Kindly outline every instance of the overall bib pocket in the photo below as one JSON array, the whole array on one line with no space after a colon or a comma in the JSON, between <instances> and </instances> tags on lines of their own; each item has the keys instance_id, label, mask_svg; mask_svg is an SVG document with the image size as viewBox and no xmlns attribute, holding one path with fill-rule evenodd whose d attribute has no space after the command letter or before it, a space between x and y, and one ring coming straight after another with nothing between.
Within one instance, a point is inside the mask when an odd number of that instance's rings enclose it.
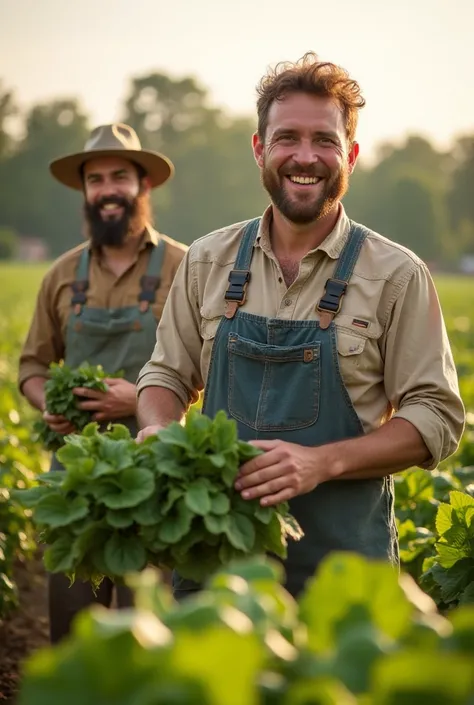
<instances>
[{"instance_id":1,"label":"overall bib pocket","mask_svg":"<svg viewBox=\"0 0 474 705\"><path fill-rule=\"evenodd\" d=\"M229 378L228 393L228 409L233 418L258 431L288 431L307 427L316 423L319 414L320 396L320 341L310 341L302 345L284 347L258 343L244 338L234 333L230 333L228 339Z\"/></svg>"}]
</instances>

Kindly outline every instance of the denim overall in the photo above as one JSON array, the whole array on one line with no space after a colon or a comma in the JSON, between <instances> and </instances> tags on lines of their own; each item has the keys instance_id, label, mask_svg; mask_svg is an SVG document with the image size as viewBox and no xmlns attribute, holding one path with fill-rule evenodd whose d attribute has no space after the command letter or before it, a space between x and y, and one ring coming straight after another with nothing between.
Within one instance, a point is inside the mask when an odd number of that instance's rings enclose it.
<instances>
[{"instance_id":1,"label":"denim overall","mask_svg":"<svg viewBox=\"0 0 474 705\"><path fill-rule=\"evenodd\" d=\"M319 304L315 302L321 320L280 320L247 313L242 309L250 279L251 261L259 223L258 218L246 226L225 297L227 308L216 333L204 397L203 412L212 416L221 408L237 422L239 438L249 441L278 439L306 446L316 446L362 435L364 431L342 379L338 360L336 327L333 320L339 310L367 231L363 226L352 223L348 240L341 253L333 277L327 281L325 292ZM286 587L293 596L298 595L323 558L332 551L345 550L397 563L398 557L397 537L393 507L393 482L391 477L360 480L341 480L324 482L313 490L290 501L290 510L299 522L305 534L300 542L289 541L288 557L285 561ZM199 586L175 576L175 595L181 597Z\"/></svg>"},{"instance_id":2,"label":"denim overall","mask_svg":"<svg viewBox=\"0 0 474 705\"><path fill-rule=\"evenodd\" d=\"M137 305L118 308L93 308L87 306L87 297L90 249L85 248L81 254L76 273L76 280L72 285L71 312L67 323L65 353L65 364L75 368L87 362L93 365L101 364L105 371L112 374L122 370L124 379L134 384L143 365L150 358L156 342L157 322L151 309L160 281L160 275L166 243L160 239L157 245L152 247L146 274L141 279ZM95 601L110 606L113 585L110 580L104 580L95 598L89 584L78 581L69 588L69 580L61 574L52 574L49 581L49 589L51 640L55 643L69 631L72 618L81 609ZM119 606L127 606L132 603L131 594L127 587L117 586L117 598ZM133 436L137 436L137 424L135 415L113 421L126 425L130 430ZM63 469L54 455L51 470Z\"/></svg>"}]
</instances>

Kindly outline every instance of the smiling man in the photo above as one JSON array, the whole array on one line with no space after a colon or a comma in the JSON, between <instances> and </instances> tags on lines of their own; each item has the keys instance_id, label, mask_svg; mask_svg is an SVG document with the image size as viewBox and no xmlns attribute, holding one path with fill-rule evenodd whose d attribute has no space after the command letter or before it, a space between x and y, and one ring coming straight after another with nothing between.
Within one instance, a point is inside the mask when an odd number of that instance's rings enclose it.
<instances>
[{"instance_id":1,"label":"smiling man","mask_svg":"<svg viewBox=\"0 0 474 705\"><path fill-rule=\"evenodd\" d=\"M173 172L172 163L161 154L143 150L133 129L123 123L99 126L92 132L83 152L58 159L51 164L52 175L64 185L82 191L84 195L84 218L87 241L60 257L47 273L41 285L31 326L20 357L19 374L20 389L32 405L43 412L43 417L53 430L66 435L75 430L64 417L46 412L44 387L50 363L64 359L69 366L78 367L84 363L99 364L110 374L123 370L124 378L107 379L108 390L104 393L77 387L75 393L87 399L78 403L79 407L93 412L93 419L104 423L112 421L126 424L136 434L136 381L139 371L153 350L158 322L175 274L187 248L153 229L151 221L150 191L166 182ZM96 600L89 584L78 581L70 588L67 578L59 574L50 577L50 616L51 638L54 643L68 633L72 619L81 608ZM109 607L112 597L112 583L106 579L99 590L97 601ZM123 587L116 590L119 607L131 604L131 592ZM52 467L60 467L54 457Z\"/></svg>"},{"instance_id":2,"label":"smiling man","mask_svg":"<svg viewBox=\"0 0 474 705\"><path fill-rule=\"evenodd\" d=\"M365 105L358 85L344 70L309 53L295 64L281 64L261 80L257 105L258 130L253 139L253 152L271 202L263 217L226 227L193 243L179 269L159 325L157 343L138 380L139 441L174 419L179 419L204 387L204 412L212 416L221 408L237 422L240 438L253 442L263 453L243 466L235 486L245 499L258 498L264 506L287 500L306 534L302 542L289 544L285 586L297 596L324 556L335 550L348 550L398 563L392 474L415 464L431 469L456 449L463 430L464 414L453 360L435 288L426 266L413 252L350 220L341 203L360 150L355 138L359 109ZM175 575L175 595L184 596L199 587Z\"/></svg>"}]
</instances>

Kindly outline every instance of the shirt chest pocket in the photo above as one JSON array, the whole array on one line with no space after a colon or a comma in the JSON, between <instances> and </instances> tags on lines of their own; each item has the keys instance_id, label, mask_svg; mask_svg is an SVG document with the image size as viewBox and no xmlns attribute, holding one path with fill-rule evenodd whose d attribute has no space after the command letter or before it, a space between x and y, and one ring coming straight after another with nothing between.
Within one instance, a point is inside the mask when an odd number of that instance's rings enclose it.
<instances>
[{"instance_id":1,"label":"shirt chest pocket","mask_svg":"<svg viewBox=\"0 0 474 705\"><path fill-rule=\"evenodd\" d=\"M220 312L209 311L203 307L201 310L201 317L200 332L203 341L213 341L216 335L223 314Z\"/></svg>"},{"instance_id":2,"label":"shirt chest pocket","mask_svg":"<svg viewBox=\"0 0 474 705\"><path fill-rule=\"evenodd\" d=\"M336 325L337 349L339 366L344 381L349 384L365 384L377 381L383 373L383 362L378 344L378 338L381 330L374 326L369 329L359 333L345 326Z\"/></svg>"}]
</instances>

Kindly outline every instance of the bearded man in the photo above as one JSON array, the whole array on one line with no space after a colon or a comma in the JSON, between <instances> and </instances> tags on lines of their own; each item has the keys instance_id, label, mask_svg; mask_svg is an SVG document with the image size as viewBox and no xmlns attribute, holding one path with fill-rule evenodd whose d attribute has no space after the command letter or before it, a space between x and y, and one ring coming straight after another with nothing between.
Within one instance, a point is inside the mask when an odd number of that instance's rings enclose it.
<instances>
[{"instance_id":1,"label":"bearded man","mask_svg":"<svg viewBox=\"0 0 474 705\"><path fill-rule=\"evenodd\" d=\"M221 408L237 423L239 436L264 452L242 466L234 487L246 501L258 499L264 507L286 501L306 534L300 542L290 542L285 564L287 589L296 597L324 557L332 551L352 551L398 564L398 549L394 507L393 473L416 464L429 470L455 451L463 430L464 414L455 368L435 288L426 265L412 252L348 218L341 203L359 154L356 132L358 113L365 103L358 84L340 67L309 53L296 63L283 63L264 76L259 86L257 106L258 129L253 138L253 153L271 203L262 217L231 225L198 239L191 245L173 284L169 301L158 329L158 343L138 379L139 441L179 418L204 388L203 412L212 416ZM200 587L175 575L175 596L184 597Z\"/></svg>"},{"instance_id":2,"label":"bearded man","mask_svg":"<svg viewBox=\"0 0 474 705\"><path fill-rule=\"evenodd\" d=\"M136 380L140 370L152 353L156 340L156 328L176 272L187 248L152 228L150 190L165 184L175 170L170 160L163 155L142 149L137 135L130 126L118 123L100 126L93 130L82 152L57 159L50 166L51 174L65 186L82 191L84 198L84 220L87 236L86 242L62 255L51 267L42 281L31 325L21 353L19 367L19 387L30 404L43 412L43 417L53 431L68 435L75 430L63 416L53 415L46 410L44 389L50 363L62 360L73 368L87 362L93 365L100 364L110 374L123 370L124 378L108 378L106 393L77 387L73 392L83 399L76 405L92 412L92 419L105 424L111 421L124 424L136 435ZM88 583L78 581L70 588L65 575L50 575L49 593L51 642L56 642L69 632L72 619L79 610L96 601L110 607L113 593L112 583L108 580L103 582L96 597ZM117 602L119 607L131 605L131 593L126 587L118 587ZM54 456L51 468L57 469L61 467Z\"/></svg>"}]
</instances>

